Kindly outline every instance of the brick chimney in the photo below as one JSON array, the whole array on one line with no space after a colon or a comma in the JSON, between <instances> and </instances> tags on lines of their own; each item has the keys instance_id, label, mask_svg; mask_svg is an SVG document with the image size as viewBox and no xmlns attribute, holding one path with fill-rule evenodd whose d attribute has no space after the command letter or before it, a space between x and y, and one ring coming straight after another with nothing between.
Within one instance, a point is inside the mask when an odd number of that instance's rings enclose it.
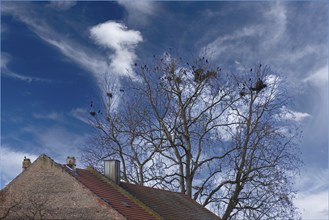
<instances>
[{"instance_id":1,"label":"brick chimney","mask_svg":"<svg viewBox=\"0 0 329 220\"><path fill-rule=\"evenodd\" d=\"M66 163L67 166L74 170L75 170L76 166L76 161L75 157L71 156L67 156Z\"/></svg>"},{"instance_id":2,"label":"brick chimney","mask_svg":"<svg viewBox=\"0 0 329 220\"><path fill-rule=\"evenodd\" d=\"M22 164L22 168L24 172L31 164L31 162L29 158L25 158L27 157L25 156L23 161Z\"/></svg>"},{"instance_id":3,"label":"brick chimney","mask_svg":"<svg viewBox=\"0 0 329 220\"><path fill-rule=\"evenodd\" d=\"M118 184L120 181L120 161L118 160L104 160L104 175L115 183Z\"/></svg>"}]
</instances>

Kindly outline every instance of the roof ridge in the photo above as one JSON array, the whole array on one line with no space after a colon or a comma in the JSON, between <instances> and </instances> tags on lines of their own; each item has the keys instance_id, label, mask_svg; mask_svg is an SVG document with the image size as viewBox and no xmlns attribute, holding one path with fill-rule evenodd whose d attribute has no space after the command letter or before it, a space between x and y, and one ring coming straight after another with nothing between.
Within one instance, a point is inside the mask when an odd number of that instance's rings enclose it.
<instances>
[{"instance_id":1,"label":"roof ridge","mask_svg":"<svg viewBox=\"0 0 329 220\"><path fill-rule=\"evenodd\" d=\"M123 188L119 186L120 185L114 183L99 172L93 167L92 166L88 166L86 170L87 170L101 180L109 184L118 191L129 198L130 199L136 204L146 211L147 212L152 215L158 219L162 220L163 219L156 211L149 207L147 205Z\"/></svg>"},{"instance_id":2,"label":"roof ridge","mask_svg":"<svg viewBox=\"0 0 329 220\"><path fill-rule=\"evenodd\" d=\"M154 190L165 191L163 192L178 194L182 195L187 196L185 193L177 191L178 192L169 190L159 188L155 188L150 186L141 185L125 182L122 183L126 184L133 185L133 186L146 188Z\"/></svg>"}]
</instances>

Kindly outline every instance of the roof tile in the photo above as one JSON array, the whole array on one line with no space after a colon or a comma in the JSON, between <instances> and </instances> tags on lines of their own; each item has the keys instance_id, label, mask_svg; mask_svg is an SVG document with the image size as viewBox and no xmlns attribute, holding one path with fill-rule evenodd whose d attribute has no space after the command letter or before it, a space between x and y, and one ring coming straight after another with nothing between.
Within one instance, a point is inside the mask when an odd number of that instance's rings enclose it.
<instances>
[{"instance_id":1,"label":"roof tile","mask_svg":"<svg viewBox=\"0 0 329 220\"><path fill-rule=\"evenodd\" d=\"M76 169L75 171L63 165L64 169L95 194L105 203L111 206L128 219L132 220L153 220L157 219L174 220L219 220L220 218L183 193L174 192L132 184L122 182L118 185L112 182L95 170L83 169Z\"/></svg>"},{"instance_id":2,"label":"roof tile","mask_svg":"<svg viewBox=\"0 0 329 220\"><path fill-rule=\"evenodd\" d=\"M157 219L157 218L137 204L127 195L124 194L118 190L110 183L99 178L94 174L90 171L85 169L76 169L77 175L74 175L75 178L88 188L105 202L115 209L124 216L128 219L141 220L153 220Z\"/></svg>"},{"instance_id":3,"label":"roof tile","mask_svg":"<svg viewBox=\"0 0 329 220\"><path fill-rule=\"evenodd\" d=\"M122 187L145 204L156 212L162 217L167 220L217 220L220 218L214 214L183 193L174 192L153 188L126 183L121 182L120 185Z\"/></svg>"}]
</instances>

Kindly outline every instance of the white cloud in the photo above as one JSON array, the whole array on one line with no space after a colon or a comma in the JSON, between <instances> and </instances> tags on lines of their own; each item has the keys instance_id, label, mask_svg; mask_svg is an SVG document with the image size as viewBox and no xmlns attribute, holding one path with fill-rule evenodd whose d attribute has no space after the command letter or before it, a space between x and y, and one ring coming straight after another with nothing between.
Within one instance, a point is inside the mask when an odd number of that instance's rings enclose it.
<instances>
[{"instance_id":1,"label":"white cloud","mask_svg":"<svg viewBox=\"0 0 329 220\"><path fill-rule=\"evenodd\" d=\"M0 189L4 187L6 185L22 171L22 162L25 156L30 159L32 163L38 156L38 155L16 150L13 150L7 146L2 145L0 149Z\"/></svg>"},{"instance_id":2,"label":"white cloud","mask_svg":"<svg viewBox=\"0 0 329 220\"><path fill-rule=\"evenodd\" d=\"M54 112L49 113L45 114L35 113L31 116L36 119L45 119L57 121L61 121L64 117L63 114Z\"/></svg>"},{"instance_id":3,"label":"white cloud","mask_svg":"<svg viewBox=\"0 0 329 220\"><path fill-rule=\"evenodd\" d=\"M328 66L324 66L322 67L310 75L303 79L303 82L306 83L310 83L318 87L326 87L327 89L328 83Z\"/></svg>"},{"instance_id":4,"label":"white cloud","mask_svg":"<svg viewBox=\"0 0 329 220\"><path fill-rule=\"evenodd\" d=\"M300 190L305 194L312 194L323 191L323 190L327 190L329 185L328 181L329 177L329 172L328 168L320 168L314 166L310 166L308 167L303 167L300 171L300 175L296 177L296 188Z\"/></svg>"},{"instance_id":5,"label":"white cloud","mask_svg":"<svg viewBox=\"0 0 329 220\"><path fill-rule=\"evenodd\" d=\"M311 115L307 113L294 111L290 111L286 116L285 119L299 121L301 121L308 117L311 117Z\"/></svg>"},{"instance_id":6,"label":"white cloud","mask_svg":"<svg viewBox=\"0 0 329 220\"><path fill-rule=\"evenodd\" d=\"M38 35L45 41L52 45L59 50L66 56L68 57L84 69L92 73L97 80L101 86L104 82L105 76L108 71L108 67L106 59L90 51L88 51L81 46L75 43L68 40L62 39L59 36L55 39L49 36L45 36L41 33Z\"/></svg>"},{"instance_id":7,"label":"white cloud","mask_svg":"<svg viewBox=\"0 0 329 220\"><path fill-rule=\"evenodd\" d=\"M157 5L160 3L148 0L131 1L123 0L119 0L118 3L125 8L128 13L128 21L129 23L145 25L150 21L149 16L153 15L157 13L158 9Z\"/></svg>"},{"instance_id":8,"label":"white cloud","mask_svg":"<svg viewBox=\"0 0 329 220\"><path fill-rule=\"evenodd\" d=\"M54 8L58 10L67 10L75 5L76 5L77 2L76 1L68 0L52 0L54 1L50 1L50 3L46 6Z\"/></svg>"},{"instance_id":9,"label":"white cloud","mask_svg":"<svg viewBox=\"0 0 329 220\"><path fill-rule=\"evenodd\" d=\"M222 36L220 36L200 50L201 51L206 51L210 50L209 53L212 54L213 58L217 58L223 54L227 51L234 51L235 43L236 45L236 40L248 37L254 36L258 33L262 31L260 31L261 27L257 25L254 26L246 27L245 27L234 32L233 33Z\"/></svg>"},{"instance_id":10,"label":"white cloud","mask_svg":"<svg viewBox=\"0 0 329 220\"><path fill-rule=\"evenodd\" d=\"M201 51L207 51L211 54L213 59L219 59L221 60L229 58L235 59L238 58L243 58L245 63L258 61L253 58L260 59L256 56L262 55L263 51L261 50L271 50L271 48L281 40L285 33L287 28L287 11L283 3L277 2L262 6L256 7L255 9L259 15L259 20L251 24L244 25L230 33L226 33L219 36L200 50ZM271 54L273 51L269 51Z\"/></svg>"},{"instance_id":11,"label":"white cloud","mask_svg":"<svg viewBox=\"0 0 329 220\"><path fill-rule=\"evenodd\" d=\"M7 3L0 10L5 14L11 14L27 25L30 29L42 39L57 49L64 55L84 69L93 74L103 95L107 93L109 88L113 88L114 84L120 84L118 77L122 76L129 77L134 80L138 80L138 77L132 72L132 66L137 58L134 50L137 44L143 40L139 31L129 30L122 24L114 22L106 22L95 26L90 29L92 37L98 44L114 51L109 57L103 56L69 39L63 35L55 31L43 20L40 20L33 10L28 10L21 4L17 5L20 7L14 7L18 4L11 4ZM28 77L26 80L30 80Z\"/></svg>"},{"instance_id":12,"label":"white cloud","mask_svg":"<svg viewBox=\"0 0 329 220\"><path fill-rule=\"evenodd\" d=\"M297 62L302 59L308 56L308 55L315 54L319 51L320 51L319 45L307 45L304 47L296 49L293 53L285 54L283 58L282 56L281 59L288 60L291 62Z\"/></svg>"},{"instance_id":13,"label":"white cloud","mask_svg":"<svg viewBox=\"0 0 329 220\"><path fill-rule=\"evenodd\" d=\"M90 121L87 116L88 115L88 111L86 109L82 108L77 108L72 110L71 110L69 114L73 117L81 121L86 124L90 125Z\"/></svg>"},{"instance_id":14,"label":"white cloud","mask_svg":"<svg viewBox=\"0 0 329 220\"><path fill-rule=\"evenodd\" d=\"M61 126L41 127L30 126L22 129L25 133L30 134L34 138L35 142L42 146L42 153L46 153L47 155L52 157L56 159L66 158L66 156L71 155L76 156L80 154L80 150L86 143L86 135L78 134L72 132L65 128Z\"/></svg>"},{"instance_id":15,"label":"white cloud","mask_svg":"<svg viewBox=\"0 0 329 220\"><path fill-rule=\"evenodd\" d=\"M299 209L302 215L302 219L309 220L315 220L313 219L319 220L324 219L322 220L327 220L329 216L328 215L328 191L324 191L313 194L309 195L309 194L306 195L302 193L298 194L296 200L295 199L295 204Z\"/></svg>"},{"instance_id":16,"label":"white cloud","mask_svg":"<svg viewBox=\"0 0 329 220\"><path fill-rule=\"evenodd\" d=\"M148 14L150 15L155 13L156 8L153 2L149 0L147 1L148 0L134 1L136 2L124 0L119 0L118 3L123 6L130 12L136 11L140 12L144 14Z\"/></svg>"},{"instance_id":17,"label":"white cloud","mask_svg":"<svg viewBox=\"0 0 329 220\"><path fill-rule=\"evenodd\" d=\"M307 118L311 117L312 116L308 113L295 111L287 109L286 105L281 108L281 114L277 117L280 118L282 120L293 120L297 122L300 122Z\"/></svg>"},{"instance_id":18,"label":"white cloud","mask_svg":"<svg viewBox=\"0 0 329 220\"><path fill-rule=\"evenodd\" d=\"M269 11L264 10L264 17L268 18L267 19L266 23L267 22L266 26L262 27L265 29L266 28L267 30L266 35L268 36L265 45L269 43L273 44L274 43L278 42L284 33L286 29L287 21L287 12L285 8L282 3L278 2L275 2L275 6L271 7Z\"/></svg>"},{"instance_id":19,"label":"white cloud","mask_svg":"<svg viewBox=\"0 0 329 220\"><path fill-rule=\"evenodd\" d=\"M286 11L282 4L277 2L272 7L259 9L263 20L259 23L255 23L234 31L233 33L229 33L223 36L220 36L212 42L208 44L205 48L209 48L210 52L215 59L224 54L227 55L227 53L234 54L235 51L241 54L246 53L250 54L250 49L247 45L249 44L241 45L240 46L239 42L244 42L247 38L261 39L259 42L261 48L267 48L271 45L277 43L285 32L287 20ZM201 51L206 51L208 50L203 48Z\"/></svg>"},{"instance_id":20,"label":"white cloud","mask_svg":"<svg viewBox=\"0 0 329 220\"><path fill-rule=\"evenodd\" d=\"M96 43L106 48L112 49L115 53L110 56L111 63L110 64L110 70L113 74L126 76L131 77L136 80L138 78L134 75L132 67L137 57L134 50L138 43L143 40L141 33L138 31L132 30L128 30L126 26L120 23L118 23L111 21L107 21L109 22L102 23L95 26L90 29L91 37Z\"/></svg>"},{"instance_id":21,"label":"white cloud","mask_svg":"<svg viewBox=\"0 0 329 220\"><path fill-rule=\"evenodd\" d=\"M296 181L296 188L300 190L297 194L296 198L293 203L299 208L302 214L303 219L328 219L328 180L329 176L328 169L312 167L309 167L302 170L300 177L296 178L295 183Z\"/></svg>"},{"instance_id":22,"label":"white cloud","mask_svg":"<svg viewBox=\"0 0 329 220\"><path fill-rule=\"evenodd\" d=\"M27 25L27 27L43 40L57 49L64 55L84 69L91 73L95 77L105 103L108 103L106 93L110 91L114 94L112 101L112 108L115 109L119 104L122 95L117 91L120 86L120 77L128 77L133 80L137 81L138 77L134 73L132 68L137 58L135 51L137 44L143 40L140 31L128 30L125 25L118 23L109 21L95 26L90 29L92 39L98 44L108 49L112 50L109 57L103 56L71 40L64 35L57 32L47 24L45 20L40 19L37 12L33 10L25 10L30 5L20 4L16 4L6 3L1 9L2 14L9 14ZM43 80L38 78L19 75L9 71L3 71L7 76L29 82ZM5 59L1 65L6 67L8 61Z\"/></svg>"}]
</instances>

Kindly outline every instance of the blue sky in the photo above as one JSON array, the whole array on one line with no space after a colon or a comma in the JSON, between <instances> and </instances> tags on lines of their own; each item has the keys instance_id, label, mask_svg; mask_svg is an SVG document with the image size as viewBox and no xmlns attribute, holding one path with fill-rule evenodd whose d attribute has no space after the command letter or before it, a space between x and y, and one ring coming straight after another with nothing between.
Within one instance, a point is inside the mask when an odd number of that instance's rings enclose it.
<instances>
[{"instance_id":1,"label":"blue sky","mask_svg":"<svg viewBox=\"0 0 329 220\"><path fill-rule=\"evenodd\" d=\"M248 68L260 62L271 66L272 69L285 76L292 102L291 109L295 121L301 124L303 135L300 142L302 157L305 164L301 169L301 175L296 180L296 187L300 190L295 203L301 210L305 219L316 218L328 219L328 44L328 5L327 1L277 2L198 2L141 2L128 1L108 2L64 1L46 2L17 2L1 1L1 8L1 168L0 189L21 171L21 163L24 156L34 159L43 152L62 164L68 154L80 157L80 149L87 145L88 138L93 131L87 123L90 100L99 100L106 89L105 79L118 87L124 87L125 78L130 77L138 83L138 77L132 70L133 63L150 59L154 54L158 55L171 48L184 56L197 56L206 52L213 63L218 63L224 71L236 71Z\"/></svg>"}]
</instances>

